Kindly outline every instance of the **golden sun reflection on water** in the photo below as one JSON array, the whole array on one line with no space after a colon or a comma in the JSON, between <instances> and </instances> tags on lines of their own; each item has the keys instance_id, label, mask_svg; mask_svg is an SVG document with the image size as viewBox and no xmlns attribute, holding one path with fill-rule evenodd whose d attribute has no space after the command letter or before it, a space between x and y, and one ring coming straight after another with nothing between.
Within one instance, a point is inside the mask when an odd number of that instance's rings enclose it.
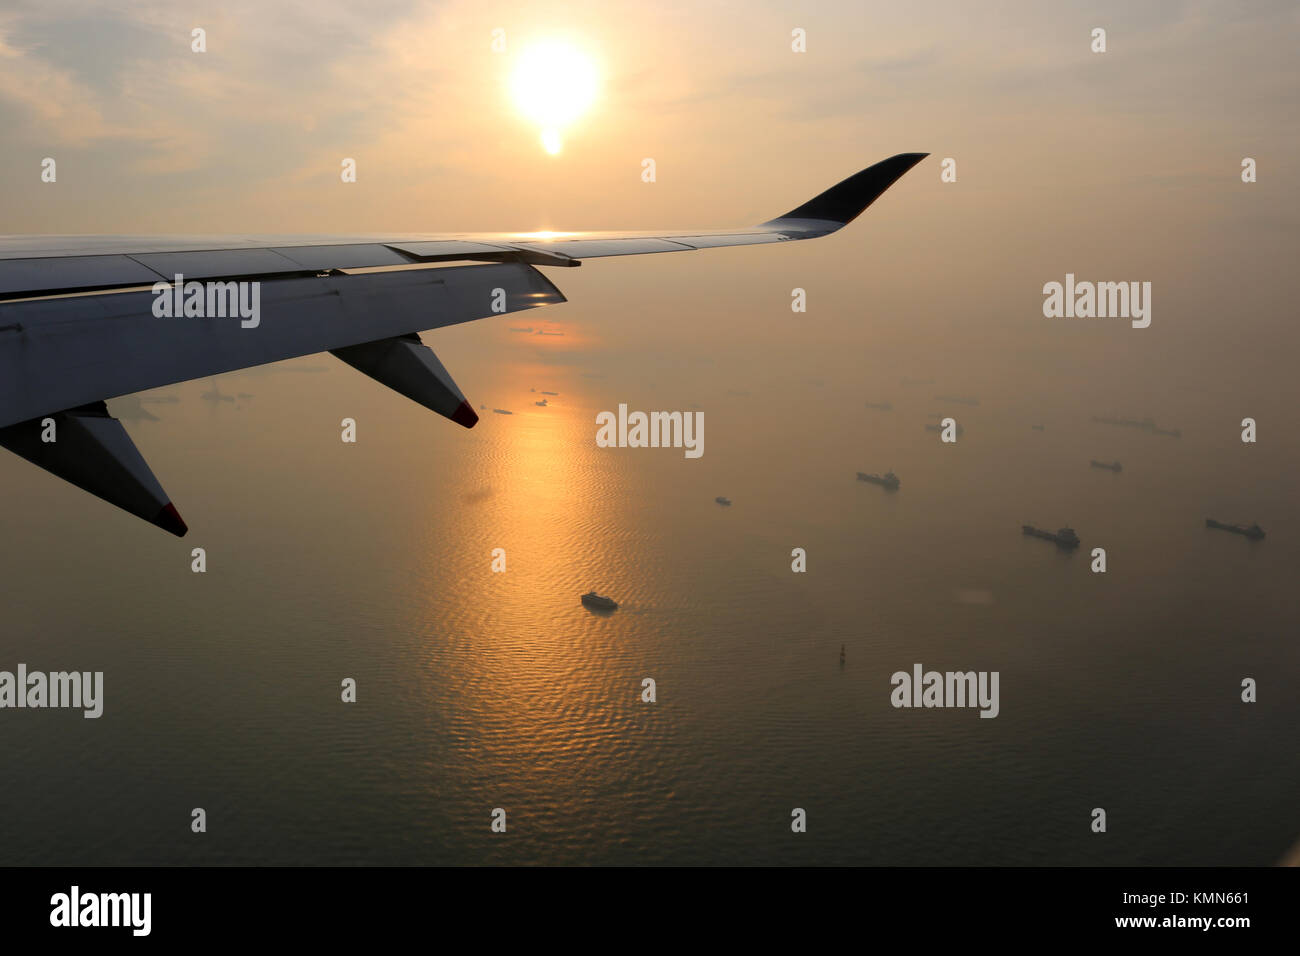
<instances>
[{"instance_id":1,"label":"golden sun reflection on water","mask_svg":"<svg viewBox=\"0 0 1300 956\"><path fill-rule=\"evenodd\" d=\"M579 787L624 779L629 771L625 747L616 741L648 715L614 705L622 694L632 700L637 687L627 644L617 639L636 614L631 604L612 616L595 614L581 605L578 595L592 588L627 598L608 563L610 555L637 551L624 546L632 531L619 528L624 485L619 460L593 448L594 414L583 407L590 398L569 386L557 397L529 391L508 416L484 412L483 439L475 443L463 469L471 475L464 496L453 504L430 499L419 523L435 531L426 539L423 565L416 569L419 617L410 626L423 635L423 685L432 722L444 725L451 747L442 770L482 780L497 790ZM506 572L492 572L493 549L504 548ZM461 565L454 583L446 579L446 568ZM546 408L531 404L546 398Z\"/></svg>"}]
</instances>

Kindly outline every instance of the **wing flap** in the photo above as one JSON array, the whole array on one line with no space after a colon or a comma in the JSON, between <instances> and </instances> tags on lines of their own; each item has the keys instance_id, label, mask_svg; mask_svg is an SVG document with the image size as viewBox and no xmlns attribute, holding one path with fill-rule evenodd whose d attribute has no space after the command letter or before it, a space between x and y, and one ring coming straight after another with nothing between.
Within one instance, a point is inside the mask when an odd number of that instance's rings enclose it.
<instances>
[{"instance_id":1,"label":"wing flap","mask_svg":"<svg viewBox=\"0 0 1300 956\"><path fill-rule=\"evenodd\" d=\"M406 253L419 259L429 260L463 258L470 258L476 255L507 253L512 252L512 247L507 244L457 240L430 240L428 241L404 241L388 243L390 247Z\"/></svg>"},{"instance_id":2,"label":"wing flap","mask_svg":"<svg viewBox=\"0 0 1300 956\"><path fill-rule=\"evenodd\" d=\"M787 236L773 231L763 233L740 233L716 235L672 236L672 242L684 244L697 249L772 243L776 242L787 241Z\"/></svg>"},{"instance_id":3,"label":"wing flap","mask_svg":"<svg viewBox=\"0 0 1300 956\"><path fill-rule=\"evenodd\" d=\"M657 237L640 238L576 239L559 239L540 242L526 242L518 244L518 248L528 249L546 253L558 253L573 259L578 259L671 252L692 251L693 247L669 239Z\"/></svg>"}]
</instances>

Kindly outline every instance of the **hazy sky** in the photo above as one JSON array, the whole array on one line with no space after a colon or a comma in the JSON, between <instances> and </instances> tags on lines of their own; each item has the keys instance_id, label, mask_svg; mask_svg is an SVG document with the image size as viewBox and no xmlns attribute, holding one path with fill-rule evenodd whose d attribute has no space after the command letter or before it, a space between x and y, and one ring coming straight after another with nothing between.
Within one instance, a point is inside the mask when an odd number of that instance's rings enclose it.
<instances>
[{"instance_id":1,"label":"hazy sky","mask_svg":"<svg viewBox=\"0 0 1300 956\"><path fill-rule=\"evenodd\" d=\"M988 199L1016 180L1021 198L998 218L1035 210L1042 228L1096 225L1112 216L1170 214L1207 181L1230 183L1242 155L1259 159L1263 183L1294 182L1297 154L1295 52L1300 9L1293 3L882 4L365 2L19 2L0 12L0 120L6 133L1 164L6 232L481 230L550 226L580 228L726 223L775 214L821 185L895 151L924 150L959 159L961 193ZM597 61L602 86L594 109L571 131L564 154L549 158L538 147L536 129L516 114L505 87L513 60L531 41L565 35ZM58 189L35 189L41 157L59 161ZM341 156L358 158L358 184L346 189L337 176ZM639 182L640 160L655 157L661 174L653 189ZM1091 53L1089 32L1096 25L1108 29L1108 53ZM1275 203L1277 226L1294 226L1295 204ZM190 30L207 29L208 53L190 52ZM789 33L806 29L808 52L792 53ZM1243 215L1222 193L1217 211L1229 221ZM494 28L505 30L506 53L490 49ZM1102 191L1079 203L1070 193Z\"/></svg>"},{"instance_id":2,"label":"hazy sky","mask_svg":"<svg viewBox=\"0 0 1300 956\"><path fill-rule=\"evenodd\" d=\"M777 215L861 167L904 150L933 153L849 231L815 243L620 262L599 261L557 277L567 294L645 318L627 331L632 343L675 329L700 341L701 312L755 317L745 342L723 321L717 342L780 344L790 328L789 289L807 286L812 306L800 323L807 347L845 343L962 356L975 344L1026 354L1041 372L1045 352L1128 373L1176 358L1194 379L1226 360L1246 383L1293 363L1296 342L1289 275L1296 260L1300 206L1295 59L1300 10L1294 2L932 3L928 4L363 2L18 2L0 11L0 205L4 232L257 233L700 227L753 223ZM509 96L507 80L519 51L550 36L565 37L595 60L601 85L593 108L566 132L563 153L550 157ZM1071 271L1085 279L1153 281L1153 326L1145 330L1043 319L1041 286ZM44 156L58 160L57 184L38 181ZM341 158L357 159L358 182L340 183ZM957 160L958 182L940 183L941 158ZM1257 159L1259 182L1242 184L1240 162ZM1107 29L1108 52L1090 51L1092 28ZM192 28L207 30L207 53L190 52ZM791 52L792 29L807 30L807 53ZM657 182L640 181L644 157L657 160ZM495 28L505 30L506 52L492 52ZM582 314L552 309L557 322Z\"/></svg>"}]
</instances>

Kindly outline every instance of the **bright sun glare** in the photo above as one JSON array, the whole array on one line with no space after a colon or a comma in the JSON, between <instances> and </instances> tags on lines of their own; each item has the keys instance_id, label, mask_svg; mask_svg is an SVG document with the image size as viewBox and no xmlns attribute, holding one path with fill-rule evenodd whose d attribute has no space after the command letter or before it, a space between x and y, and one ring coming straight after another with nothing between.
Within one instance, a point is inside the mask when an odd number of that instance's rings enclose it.
<instances>
[{"instance_id":1,"label":"bright sun glare","mask_svg":"<svg viewBox=\"0 0 1300 956\"><path fill-rule=\"evenodd\" d=\"M553 156L562 150L562 130L570 125L588 109L594 100L597 92L597 75L593 63L583 52L567 42L547 39L530 45L520 55L511 79L511 89L517 107L526 117L541 127L541 142L545 150Z\"/></svg>"}]
</instances>

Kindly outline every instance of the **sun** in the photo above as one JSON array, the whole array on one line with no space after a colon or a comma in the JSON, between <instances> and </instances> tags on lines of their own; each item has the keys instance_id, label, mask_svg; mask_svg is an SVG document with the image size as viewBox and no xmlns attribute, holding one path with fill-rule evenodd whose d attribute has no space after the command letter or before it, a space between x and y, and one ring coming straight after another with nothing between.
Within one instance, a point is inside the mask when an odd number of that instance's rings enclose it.
<instances>
[{"instance_id":1,"label":"sun","mask_svg":"<svg viewBox=\"0 0 1300 956\"><path fill-rule=\"evenodd\" d=\"M591 59L579 48L564 40L552 39L534 42L522 51L511 77L511 91L516 107L527 118L540 127L542 148L552 155L558 154L563 147L562 132L586 112L595 100L598 89L597 71Z\"/></svg>"}]
</instances>

